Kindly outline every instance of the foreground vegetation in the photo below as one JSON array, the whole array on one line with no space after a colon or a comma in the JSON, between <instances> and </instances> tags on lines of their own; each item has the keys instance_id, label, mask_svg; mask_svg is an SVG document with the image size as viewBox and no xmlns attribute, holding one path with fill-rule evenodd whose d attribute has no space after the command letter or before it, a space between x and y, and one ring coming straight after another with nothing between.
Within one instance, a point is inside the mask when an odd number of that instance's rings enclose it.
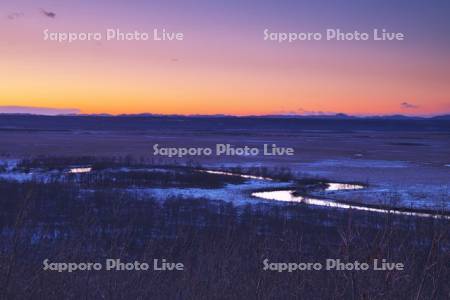
<instances>
[{"instance_id":1,"label":"foreground vegetation","mask_svg":"<svg viewBox=\"0 0 450 300\"><path fill-rule=\"evenodd\" d=\"M0 297L4 299L42 298L49 299L97 299L101 298L116 299L306 299L446 299L450 294L449 279L450 243L449 221L307 207L298 204L286 205L257 204L237 207L230 203L200 199L173 198L160 201L102 184L95 186L95 177L90 183L89 188L71 181L23 182L0 181ZM158 271L107 271L60 273L43 270L43 261L47 258L55 262L101 262L108 258L118 258L127 262L151 262L155 257L185 264L185 271L164 272ZM345 262L370 262L377 259L404 263L404 271L313 271L279 272L263 270L263 262L266 258L273 262L323 262L328 258L338 258Z\"/></svg>"}]
</instances>

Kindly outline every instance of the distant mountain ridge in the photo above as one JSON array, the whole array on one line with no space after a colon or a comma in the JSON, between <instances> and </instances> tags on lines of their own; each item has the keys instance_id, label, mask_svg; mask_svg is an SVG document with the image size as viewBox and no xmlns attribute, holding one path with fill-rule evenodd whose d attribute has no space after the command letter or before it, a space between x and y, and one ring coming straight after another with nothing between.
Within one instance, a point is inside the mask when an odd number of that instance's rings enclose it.
<instances>
[{"instance_id":1,"label":"distant mountain ridge","mask_svg":"<svg viewBox=\"0 0 450 300\"><path fill-rule=\"evenodd\" d=\"M299 119L383 119L390 120L427 119L446 120L450 120L450 114L447 114L435 116L410 116L398 114L390 115L365 115L367 116L350 115L343 113L316 115L297 115L293 114L291 115L279 114L257 115L246 115L242 116L222 114L215 114L211 115L201 114L186 115L178 114L157 114L149 113L127 114L120 114L116 115L105 113L101 113L97 114L58 114L50 117L64 116L79 117L109 117L113 118L116 117L121 118L125 117L130 118L136 117L137 118L147 117L188 118L262 118ZM0 113L0 116L4 115L31 116L50 116L48 115L35 114L27 113Z\"/></svg>"},{"instance_id":2,"label":"distant mountain ridge","mask_svg":"<svg viewBox=\"0 0 450 300\"><path fill-rule=\"evenodd\" d=\"M407 119L450 119L450 114L434 116L410 116L398 114L390 115L374 115L362 116L350 115L343 113L332 114L314 115L285 115L281 114L267 115L247 115L241 116L221 114L205 115L200 114L190 115L183 115L171 114L167 115L161 114L141 113L143 114L121 114L115 116L122 117L122 116L129 117L146 117L144 116L153 117L189 117L196 118L194 117L205 118L220 118L224 117L231 118L229 117L244 118L300 118L298 119L306 118L329 119L392 119L396 120ZM102 114L102 115L113 116L115 115Z\"/></svg>"}]
</instances>

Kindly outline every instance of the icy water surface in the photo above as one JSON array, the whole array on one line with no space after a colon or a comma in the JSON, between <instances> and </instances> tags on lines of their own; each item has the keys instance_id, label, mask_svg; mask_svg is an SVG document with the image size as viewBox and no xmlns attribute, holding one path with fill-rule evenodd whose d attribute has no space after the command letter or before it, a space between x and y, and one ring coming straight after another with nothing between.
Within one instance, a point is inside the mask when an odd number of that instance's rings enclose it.
<instances>
[{"instance_id":1,"label":"icy water surface","mask_svg":"<svg viewBox=\"0 0 450 300\"><path fill-rule=\"evenodd\" d=\"M401 215L421 217L436 218L441 218L450 219L450 216L443 215L418 212L406 211L399 210L395 209L381 208L377 208L360 205L352 205L324 199L316 199L300 196L296 196L294 190L277 190L279 191L274 191L256 192L252 193L252 196L258 198L266 200L303 203L309 205L320 206L325 207L345 209L351 209L379 213L387 213ZM333 184L336 189L339 184Z\"/></svg>"}]
</instances>

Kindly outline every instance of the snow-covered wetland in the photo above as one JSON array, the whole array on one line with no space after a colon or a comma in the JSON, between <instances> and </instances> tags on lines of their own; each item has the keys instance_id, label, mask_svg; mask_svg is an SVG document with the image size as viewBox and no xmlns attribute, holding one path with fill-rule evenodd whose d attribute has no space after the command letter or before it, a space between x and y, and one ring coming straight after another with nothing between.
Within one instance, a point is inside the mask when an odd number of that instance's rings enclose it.
<instances>
[{"instance_id":1,"label":"snow-covered wetland","mask_svg":"<svg viewBox=\"0 0 450 300\"><path fill-rule=\"evenodd\" d=\"M161 201L172 198L201 199L230 202L238 206L248 204L263 203L275 205L290 203L315 207L364 211L377 214L386 213L408 216L431 218L450 218L446 211L433 210L426 207L406 207L388 200L389 195L374 204L373 202L365 203L364 199L378 188L363 183L341 182L333 182L318 178L300 179L295 177L282 179L257 172L255 168L249 168L246 172L236 172L232 169L211 169L175 166L105 166L97 167L93 164L76 164L54 167L47 167L40 162L38 167L31 167L29 163L18 160L3 160L0 164L0 179L8 181L21 182L58 183L72 184L87 192L91 192L99 188L115 189L138 195L140 199L152 198Z\"/></svg>"}]
</instances>

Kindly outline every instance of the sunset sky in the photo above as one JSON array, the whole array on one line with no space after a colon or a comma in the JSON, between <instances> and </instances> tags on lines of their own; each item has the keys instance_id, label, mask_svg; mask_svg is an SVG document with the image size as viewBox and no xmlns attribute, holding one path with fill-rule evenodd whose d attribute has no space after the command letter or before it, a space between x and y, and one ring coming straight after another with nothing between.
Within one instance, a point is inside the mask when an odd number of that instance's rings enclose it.
<instances>
[{"instance_id":1,"label":"sunset sky","mask_svg":"<svg viewBox=\"0 0 450 300\"><path fill-rule=\"evenodd\" d=\"M120 1L108 0L93 1L83 0L74 1L4 0L0 5L0 113L9 106L66 109L87 113L230 114L240 115L257 114L311 114L340 112L361 115L384 114L432 115L450 113L450 1L381 0L321 1L259 1L237 0L220 1L202 0L193 1L141 0ZM308 41L285 43L264 40L263 30L267 28L275 32L323 32L328 28L340 28L345 31L371 31L376 28L405 33L405 41ZM48 28L50 32L105 32L109 27L126 31L152 32L154 28L184 33L184 41L90 41L67 43L44 41L43 31Z\"/></svg>"}]
</instances>

